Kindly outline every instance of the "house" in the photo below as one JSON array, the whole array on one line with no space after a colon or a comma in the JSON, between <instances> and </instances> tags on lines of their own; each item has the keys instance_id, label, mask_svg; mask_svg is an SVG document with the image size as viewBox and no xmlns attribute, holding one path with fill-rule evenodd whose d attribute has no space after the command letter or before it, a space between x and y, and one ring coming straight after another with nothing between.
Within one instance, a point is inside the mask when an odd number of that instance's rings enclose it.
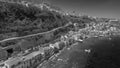
<instances>
[{"instance_id":1,"label":"house","mask_svg":"<svg viewBox=\"0 0 120 68\"><path fill-rule=\"evenodd\" d=\"M116 19L110 19L109 22L118 22L118 20Z\"/></svg>"},{"instance_id":2,"label":"house","mask_svg":"<svg viewBox=\"0 0 120 68\"><path fill-rule=\"evenodd\" d=\"M41 53L43 52L40 51L37 51L33 52L29 54L24 56L12 57L7 60L5 62L4 61L2 65L4 65L0 68L30 68L34 66L35 65L39 64L41 61L42 57ZM1 65L0 64L0 66L1 66Z\"/></svg>"}]
</instances>

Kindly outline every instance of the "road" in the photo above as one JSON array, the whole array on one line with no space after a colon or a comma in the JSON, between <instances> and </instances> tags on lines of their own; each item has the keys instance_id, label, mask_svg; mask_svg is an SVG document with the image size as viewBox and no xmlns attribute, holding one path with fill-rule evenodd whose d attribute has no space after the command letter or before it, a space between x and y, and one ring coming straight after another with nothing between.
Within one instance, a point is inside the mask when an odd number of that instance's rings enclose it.
<instances>
[{"instance_id":1,"label":"road","mask_svg":"<svg viewBox=\"0 0 120 68\"><path fill-rule=\"evenodd\" d=\"M8 38L0 41L0 43L3 42L11 40L20 39L29 37L38 35L43 34L50 33L51 32L59 29L62 28L69 26L71 23L69 23L64 26L59 27L49 31L40 33L28 35L26 36L18 37Z\"/></svg>"}]
</instances>

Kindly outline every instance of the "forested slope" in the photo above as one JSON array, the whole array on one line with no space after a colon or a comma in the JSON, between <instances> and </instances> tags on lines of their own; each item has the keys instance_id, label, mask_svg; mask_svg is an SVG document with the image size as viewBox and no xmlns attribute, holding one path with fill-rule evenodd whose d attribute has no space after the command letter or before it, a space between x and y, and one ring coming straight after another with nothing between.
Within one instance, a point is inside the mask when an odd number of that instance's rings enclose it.
<instances>
[{"instance_id":1,"label":"forested slope","mask_svg":"<svg viewBox=\"0 0 120 68\"><path fill-rule=\"evenodd\" d=\"M54 11L50 11L50 10L45 8L45 6L43 10L38 7L31 5L30 4L28 8L26 5L24 5L17 3L1 2L0 3L0 29L1 27L0 32L0 36L3 36L3 34L9 37L9 35L12 36L24 36L29 34L33 34L43 32L45 32L53 29L64 25L69 22L64 18L64 16L63 16L58 13Z\"/></svg>"}]
</instances>

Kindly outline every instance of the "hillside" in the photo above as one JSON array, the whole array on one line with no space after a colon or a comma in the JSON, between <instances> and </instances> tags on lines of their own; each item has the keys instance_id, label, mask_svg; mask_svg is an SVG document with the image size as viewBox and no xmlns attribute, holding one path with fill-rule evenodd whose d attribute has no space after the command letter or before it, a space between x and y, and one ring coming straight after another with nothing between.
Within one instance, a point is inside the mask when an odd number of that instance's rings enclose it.
<instances>
[{"instance_id":1,"label":"hillside","mask_svg":"<svg viewBox=\"0 0 120 68\"><path fill-rule=\"evenodd\" d=\"M43 32L45 32L64 25L69 22L68 21L68 20L65 19L64 16L60 15L60 14L53 11L50 11L46 9L43 9L43 10L39 8L32 5L29 5L29 7L26 6L18 3L12 3L4 2L0 2L0 29L1 27L0 32L0 36L3 37L5 36L3 35L10 37L10 36L17 37L23 36L27 35L32 34Z\"/></svg>"}]
</instances>

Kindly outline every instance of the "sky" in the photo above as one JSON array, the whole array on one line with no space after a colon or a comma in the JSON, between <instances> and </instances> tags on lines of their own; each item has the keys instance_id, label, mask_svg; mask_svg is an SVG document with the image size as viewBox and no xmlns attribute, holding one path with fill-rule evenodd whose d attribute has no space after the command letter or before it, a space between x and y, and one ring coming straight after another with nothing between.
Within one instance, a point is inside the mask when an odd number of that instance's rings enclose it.
<instances>
[{"instance_id":1,"label":"sky","mask_svg":"<svg viewBox=\"0 0 120 68\"><path fill-rule=\"evenodd\" d=\"M78 14L85 14L91 16L103 17L114 18L119 18L120 20L120 0L48 0L50 3L63 9L64 11L69 12L75 11L77 15Z\"/></svg>"}]
</instances>

